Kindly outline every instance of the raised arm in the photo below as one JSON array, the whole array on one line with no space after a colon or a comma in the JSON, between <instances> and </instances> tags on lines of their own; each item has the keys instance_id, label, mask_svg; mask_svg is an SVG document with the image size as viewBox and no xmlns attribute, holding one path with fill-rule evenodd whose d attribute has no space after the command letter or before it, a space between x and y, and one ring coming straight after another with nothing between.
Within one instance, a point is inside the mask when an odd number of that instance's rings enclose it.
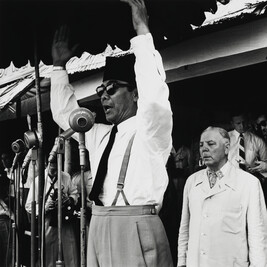
<instances>
[{"instance_id":1,"label":"raised arm","mask_svg":"<svg viewBox=\"0 0 267 267\"><path fill-rule=\"evenodd\" d=\"M51 75L51 100L50 105L54 121L64 130L69 129L69 123L68 121L70 113L75 109L79 107L77 100L74 94L74 88L70 85L68 75L66 69L65 71L66 65L70 58L74 56L76 51L77 45L70 47L69 30L67 26L61 26L56 32L54 36L52 47L53 71Z\"/></svg>"},{"instance_id":2,"label":"raised arm","mask_svg":"<svg viewBox=\"0 0 267 267\"><path fill-rule=\"evenodd\" d=\"M156 153L162 153L164 161L167 161L172 145L171 130L172 132L172 113L169 101L169 89L165 81L166 77L161 56L155 48L152 36L149 29L147 11L143 0L120 0L129 4L131 6L133 26L136 32L137 36L131 39L131 46L136 58L135 66L135 70L138 93L138 109L137 113L138 119L138 128L142 134L143 140L146 145L150 147L150 149Z\"/></svg>"},{"instance_id":3,"label":"raised arm","mask_svg":"<svg viewBox=\"0 0 267 267\"><path fill-rule=\"evenodd\" d=\"M63 25L56 31L54 37L52 47L52 52L53 66L61 66L65 68L66 64L69 60L71 58L74 56L77 49L77 44L72 47L70 47L69 33L69 28L65 25Z\"/></svg>"},{"instance_id":4,"label":"raised arm","mask_svg":"<svg viewBox=\"0 0 267 267\"><path fill-rule=\"evenodd\" d=\"M144 1L142 0L121 0L121 2L124 2L129 4L132 10L132 16L133 26L138 36L139 35L144 35L150 32L149 30L148 23L148 17L147 12Z\"/></svg>"}]
</instances>

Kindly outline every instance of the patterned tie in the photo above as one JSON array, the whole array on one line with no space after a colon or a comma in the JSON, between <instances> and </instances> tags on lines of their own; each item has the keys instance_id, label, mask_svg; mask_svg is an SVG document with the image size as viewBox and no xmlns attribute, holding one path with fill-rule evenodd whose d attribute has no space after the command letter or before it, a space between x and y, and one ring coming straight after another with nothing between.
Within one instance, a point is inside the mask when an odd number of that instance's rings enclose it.
<instances>
[{"instance_id":1,"label":"patterned tie","mask_svg":"<svg viewBox=\"0 0 267 267\"><path fill-rule=\"evenodd\" d=\"M210 188L213 188L216 183L217 179L217 175L216 172L209 172L208 175L210 184Z\"/></svg>"},{"instance_id":2,"label":"patterned tie","mask_svg":"<svg viewBox=\"0 0 267 267\"><path fill-rule=\"evenodd\" d=\"M240 133L239 140L239 167L244 170L245 168L245 152L244 141L244 137L242 133Z\"/></svg>"},{"instance_id":3,"label":"patterned tie","mask_svg":"<svg viewBox=\"0 0 267 267\"><path fill-rule=\"evenodd\" d=\"M210 188L213 188L217 181L217 180L222 178L223 176L223 174L221 170L220 170L216 172L209 170L208 171L208 175L210 186Z\"/></svg>"},{"instance_id":4,"label":"patterned tie","mask_svg":"<svg viewBox=\"0 0 267 267\"><path fill-rule=\"evenodd\" d=\"M103 203L98 198L101 191L102 190L104 181L106 176L107 170L107 164L110 152L114 142L116 133L117 131L117 127L118 126L114 125L111 131L111 132L108 143L103 153L99 163L98 168L93 185L92 189L89 195L90 200L96 201L95 202L95 204L98 205L103 205Z\"/></svg>"}]
</instances>

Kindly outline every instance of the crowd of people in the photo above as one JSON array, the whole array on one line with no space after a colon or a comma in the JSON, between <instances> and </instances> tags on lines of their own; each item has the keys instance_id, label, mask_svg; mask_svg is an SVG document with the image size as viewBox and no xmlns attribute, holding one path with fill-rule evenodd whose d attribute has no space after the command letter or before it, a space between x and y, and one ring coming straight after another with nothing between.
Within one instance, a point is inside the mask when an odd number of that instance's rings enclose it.
<instances>
[{"instance_id":1,"label":"crowd of people","mask_svg":"<svg viewBox=\"0 0 267 267\"><path fill-rule=\"evenodd\" d=\"M60 258L66 267L80 266L82 260L81 249L81 227L80 220L71 216L75 212L81 210L82 194L81 184L84 178L86 218L86 263L88 267L130 266L169 267L213 267L248 266L267 267L267 212L266 208L267 194L267 118L265 114L259 114L252 121L242 109L232 113L228 129L212 125L203 130L198 138L197 146L193 141L191 146L184 144L177 148L173 146L172 133L173 125L168 86L165 81L165 74L161 57L154 45L145 4L143 0L120 0L129 4L136 36L131 39L132 53L119 57L107 57L102 83L96 90L105 114L107 123L95 123L89 131L85 133L86 161L88 165L81 171L78 159L73 164L70 174L62 170L60 184L58 180L58 163L55 159L47 164L45 171L44 209L45 255L44 262L46 267L55 267ZM56 30L52 47L53 69L51 77L51 110L54 120L62 130L69 129L69 116L79 105L66 70L66 64L75 54L76 45L70 47L69 30L65 25ZM12 225L15 213L14 206L16 195L12 193L12 156L2 152L2 163L0 177L0 267L12 267ZM32 177L29 170L25 180L28 190L20 203L30 219L32 211L33 196L38 194L38 176ZM58 245L58 196L62 196L62 250ZM72 138L79 142L79 135L75 133Z\"/></svg>"}]
</instances>

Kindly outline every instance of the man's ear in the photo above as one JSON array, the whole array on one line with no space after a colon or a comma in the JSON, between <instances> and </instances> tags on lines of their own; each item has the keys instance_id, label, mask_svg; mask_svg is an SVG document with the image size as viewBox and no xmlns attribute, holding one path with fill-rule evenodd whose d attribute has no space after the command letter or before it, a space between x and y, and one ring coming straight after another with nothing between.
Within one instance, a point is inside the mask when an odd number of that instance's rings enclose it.
<instances>
[{"instance_id":1,"label":"man's ear","mask_svg":"<svg viewBox=\"0 0 267 267\"><path fill-rule=\"evenodd\" d=\"M133 98L134 102L137 102L138 98L138 92L136 87L132 92L133 92Z\"/></svg>"},{"instance_id":2,"label":"man's ear","mask_svg":"<svg viewBox=\"0 0 267 267\"><path fill-rule=\"evenodd\" d=\"M225 143L225 151L228 156L230 148L230 143L231 142L227 141Z\"/></svg>"}]
</instances>

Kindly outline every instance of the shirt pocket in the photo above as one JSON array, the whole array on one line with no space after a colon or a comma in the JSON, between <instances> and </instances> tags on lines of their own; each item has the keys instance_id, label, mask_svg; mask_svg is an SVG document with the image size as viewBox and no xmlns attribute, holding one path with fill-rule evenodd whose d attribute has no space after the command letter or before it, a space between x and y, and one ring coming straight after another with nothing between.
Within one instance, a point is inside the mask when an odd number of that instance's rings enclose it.
<instances>
[{"instance_id":1,"label":"shirt pocket","mask_svg":"<svg viewBox=\"0 0 267 267\"><path fill-rule=\"evenodd\" d=\"M222 231L228 233L233 234L237 234L241 232L242 230L242 206L238 206L240 207L232 207L227 209L223 209L221 212L222 218Z\"/></svg>"}]
</instances>

